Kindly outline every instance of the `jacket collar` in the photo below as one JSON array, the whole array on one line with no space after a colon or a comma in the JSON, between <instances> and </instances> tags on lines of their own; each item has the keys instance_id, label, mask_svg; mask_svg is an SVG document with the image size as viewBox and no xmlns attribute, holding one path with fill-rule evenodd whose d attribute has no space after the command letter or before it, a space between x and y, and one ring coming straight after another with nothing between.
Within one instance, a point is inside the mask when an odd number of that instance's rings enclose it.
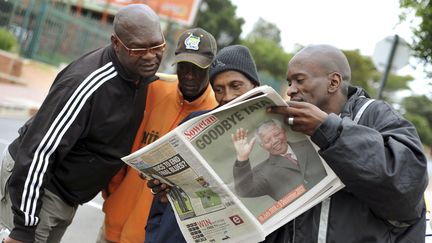
<instances>
[{"instance_id":1,"label":"jacket collar","mask_svg":"<svg viewBox=\"0 0 432 243\"><path fill-rule=\"evenodd\" d=\"M297 171L300 171L299 165L296 165L291 161L284 157L283 156L270 154L268 160L272 165L273 166L281 168L286 168Z\"/></svg>"},{"instance_id":2,"label":"jacket collar","mask_svg":"<svg viewBox=\"0 0 432 243\"><path fill-rule=\"evenodd\" d=\"M368 98L370 98L369 94L363 89L359 87L350 85L348 88L348 98L346 104L345 104L341 113L341 117L349 117L354 120L354 117L357 111L362 104L366 102Z\"/></svg>"},{"instance_id":3,"label":"jacket collar","mask_svg":"<svg viewBox=\"0 0 432 243\"><path fill-rule=\"evenodd\" d=\"M176 98L177 103L181 105L184 104L190 107L191 108L198 108L210 98L211 98L215 100L214 93L212 89L210 84L209 84L206 89L204 93L199 97L193 101L191 102L188 101L184 99L183 95L178 87L177 92L177 100Z\"/></svg>"}]
</instances>

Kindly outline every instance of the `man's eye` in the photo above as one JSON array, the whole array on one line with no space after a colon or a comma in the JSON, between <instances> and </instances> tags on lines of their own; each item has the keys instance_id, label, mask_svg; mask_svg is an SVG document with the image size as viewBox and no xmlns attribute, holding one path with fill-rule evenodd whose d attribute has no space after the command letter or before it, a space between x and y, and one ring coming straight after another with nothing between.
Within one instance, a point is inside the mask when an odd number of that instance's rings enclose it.
<instances>
[{"instance_id":1,"label":"man's eye","mask_svg":"<svg viewBox=\"0 0 432 243\"><path fill-rule=\"evenodd\" d=\"M235 84L231 86L233 87L232 88L236 90L240 89L242 86L241 84Z\"/></svg>"},{"instance_id":2,"label":"man's eye","mask_svg":"<svg viewBox=\"0 0 432 243\"><path fill-rule=\"evenodd\" d=\"M218 94L222 93L222 89L216 88L214 89L214 93L218 93Z\"/></svg>"}]
</instances>

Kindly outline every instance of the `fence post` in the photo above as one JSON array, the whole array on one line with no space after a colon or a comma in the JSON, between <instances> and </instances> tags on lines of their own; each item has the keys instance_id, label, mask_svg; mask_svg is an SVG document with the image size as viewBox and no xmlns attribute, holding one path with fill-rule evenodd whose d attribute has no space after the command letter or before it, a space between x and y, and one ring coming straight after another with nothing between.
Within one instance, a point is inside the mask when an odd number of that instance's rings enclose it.
<instances>
[{"instance_id":1,"label":"fence post","mask_svg":"<svg viewBox=\"0 0 432 243\"><path fill-rule=\"evenodd\" d=\"M29 47L26 53L26 57L30 58L34 58L35 55L39 47L39 44L40 36L43 31L43 27L47 13L48 9L48 0L43 0L41 5L40 7L40 11L37 18L37 22L34 31L33 37L29 45Z\"/></svg>"},{"instance_id":2,"label":"fence post","mask_svg":"<svg viewBox=\"0 0 432 243\"><path fill-rule=\"evenodd\" d=\"M16 2L18 1L15 1L11 4L13 4L12 7L9 17L7 21L6 26L9 26L9 29L12 21L12 19L15 15L15 11L18 3Z\"/></svg>"},{"instance_id":3,"label":"fence post","mask_svg":"<svg viewBox=\"0 0 432 243\"><path fill-rule=\"evenodd\" d=\"M24 31L26 31L28 35L29 32L27 28L28 28L30 16L34 6L35 0L30 0L30 2L26 11L24 17L22 28L19 29L19 38L20 48L20 55L23 56L24 56L25 52L26 52L25 47L24 35Z\"/></svg>"}]
</instances>

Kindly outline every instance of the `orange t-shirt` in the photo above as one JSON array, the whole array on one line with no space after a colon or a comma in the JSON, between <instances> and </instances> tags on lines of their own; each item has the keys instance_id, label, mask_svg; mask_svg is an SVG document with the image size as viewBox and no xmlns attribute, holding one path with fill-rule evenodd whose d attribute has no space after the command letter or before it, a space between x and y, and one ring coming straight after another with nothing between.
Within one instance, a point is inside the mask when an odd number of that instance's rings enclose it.
<instances>
[{"instance_id":1,"label":"orange t-shirt","mask_svg":"<svg viewBox=\"0 0 432 243\"><path fill-rule=\"evenodd\" d=\"M145 228L153 197L147 185L147 181L140 178L138 172L128 166L126 173L121 171L113 178L109 187L111 193L106 199L103 206L103 210L105 213L105 238L110 241L125 243L140 243L144 242L145 236ZM144 146L153 142L157 139L176 127L187 115L194 111L212 109L217 106L213 91L209 85L203 95L194 101L190 102L184 100L181 93L178 88L178 81L174 82L168 82L159 80L149 84L145 113L135 139L132 152Z\"/></svg>"}]
</instances>

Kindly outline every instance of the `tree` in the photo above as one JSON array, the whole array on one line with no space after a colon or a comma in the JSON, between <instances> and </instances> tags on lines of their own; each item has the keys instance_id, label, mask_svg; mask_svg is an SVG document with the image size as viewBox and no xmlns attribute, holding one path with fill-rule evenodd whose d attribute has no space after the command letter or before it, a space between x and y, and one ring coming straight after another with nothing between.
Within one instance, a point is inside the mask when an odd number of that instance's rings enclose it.
<instances>
[{"instance_id":1,"label":"tree","mask_svg":"<svg viewBox=\"0 0 432 243\"><path fill-rule=\"evenodd\" d=\"M236 18L236 9L237 7L232 4L230 0L203 0L198 14L197 21L196 25L204 29L210 33L214 36L218 44L218 50L226 46L240 43L240 35L242 31L242 26L244 23L244 18Z\"/></svg>"},{"instance_id":2,"label":"tree","mask_svg":"<svg viewBox=\"0 0 432 243\"><path fill-rule=\"evenodd\" d=\"M381 79L382 75L375 67L370 57L361 55L359 49L355 50L345 50L343 51L346 56L351 67L352 76L351 79L351 83L358 86L363 87L371 96L375 97L377 94L377 88ZM413 80L413 77L408 75L406 76L401 76L394 74L390 74L386 83L384 96L385 95L385 100L389 100L392 93L399 90L404 89L408 89L408 82Z\"/></svg>"},{"instance_id":3,"label":"tree","mask_svg":"<svg viewBox=\"0 0 432 243\"><path fill-rule=\"evenodd\" d=\"M263 72L265 71L275 78L281 80L285 80L286 78L287 65L293 54L286 53L282 47L278 44L271 40L266 39L258 37L253 40L246 39L241 43L249 48L255 60L257 67L258 71Z\"/></svg>"},{"instance_id":4,"label":"tree","mask_svg":"<svg viewBox=\"0 0 432 243\"><path fill-rule=\"evenodd\" d=\"M414 38L412 47L415 52L415 56L421 59L425 65L432 64L432 1L428 0L400 0L400 7L404 10L400 17L402 21L412 21L412 13L421 21L419 25L413 27ZM432 75L430 72L429 75Z\"/></svg>"},{"instance_id":5,"label":"tree","mask_svg":"<svg viewBox=\"0 0 432 243\"><path fill-rule=\"evenodd\" d=\"M288 62L291 58L293 54L286 53L280 43L281 39L280 34L280 29L274 24L260 18L254 25L252 30L242 42L246 46L249 48L255 60L259 72L267 72L267 76L269 75L276 79L285 80Z\"/></svg>"},{"instance_id":6,"label":"tree","mask_svg":"<svg viewBox=\"0 0 432 243\"><path fill-rule=\"evenodd\" d=\"M250 32L247 37L248 40L253 40L261 38L269 40L274 42L279 45L280 45L281 41L280 33L282 32L280 30L275 24L268 22L262 18L259 18L257 22L254 24L253 31Z\"/></svg>"},{"instance_id":7,"label":"tree","mask_svg":"<svg viewBox=\"0 0 432 243\"><path fill-rule=\"evenodd\" d=\"M427 96L423 95L421 96L414 96L406 97L403 101L403 106L407 113L409 113L418 114L422 116L432 125L432 102Z\"/></svg>"},{"instance_id":8,"label":"tree","mask_svg":"<svg viewBox=\"0 0 432 243\"><path fill-rule=\"evenodd\" d=\"M424 96L413 96L405 98L402 103L405 111L405 117L409 120L415 125L419 135L423 143L427 144L432 145L432 102L427 96L423 95Z\"/></svg>"},{"instance_id":9,"label":"tree","mask_svg":"<svg viewBox=\"0 0 432 243\"><path fill-rule=\"evenodd\" d=\"M347 58L351 68L351 83L355 85L363 87L370 95L374 96L375 92L373 88L373 83L375 83L379 74L374 65L370 57L362 56L357 48L356 50L345 50L343 51Z\"/></svg>"}]
</instances>

